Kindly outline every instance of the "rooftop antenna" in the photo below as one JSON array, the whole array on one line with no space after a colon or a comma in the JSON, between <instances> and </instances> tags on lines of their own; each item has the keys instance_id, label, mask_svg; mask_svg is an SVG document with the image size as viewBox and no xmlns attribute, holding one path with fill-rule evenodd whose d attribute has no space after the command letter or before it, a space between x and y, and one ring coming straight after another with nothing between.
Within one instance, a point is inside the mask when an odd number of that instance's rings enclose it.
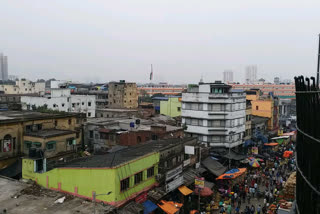
<instances>
[{"instance_id":1,"label":"rooftop antenna","mask_svg":"<svg viewBox=\"0 0 320 214\"><path fill-rule=\"evenodd\" d=\"M203 75L202 73L201 78L199 83L203 83L204 82L203 79Z\"/></svg>"},{"instance_id":2,"label":"rooftop antenna","mask_svg":"<svg viewBox=\"0 0 320 214\"><path fill-rule=\"evenodd\" d=\"M316 84L316 88L319 89L319 71L320 57L320 34L317 36L319 36L319 40L318 53L318 57L317 72L317 77Z\"/></svg>"}]
</instances>

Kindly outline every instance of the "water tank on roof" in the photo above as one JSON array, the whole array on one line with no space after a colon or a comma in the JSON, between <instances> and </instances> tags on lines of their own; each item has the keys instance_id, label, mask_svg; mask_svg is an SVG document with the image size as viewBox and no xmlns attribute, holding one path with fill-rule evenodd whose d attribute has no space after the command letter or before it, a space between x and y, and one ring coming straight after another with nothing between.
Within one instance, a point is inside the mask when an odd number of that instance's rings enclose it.
<instances>
[{"instance_id":1,"label":"water tank on roof","mask_svg":"<svg viewBox=\"0 0 320 214\"><path fill-rule=\"evenodd\" d=\"M130 122L130 127L133 128L135 127L135 123L134 122Z\"/></svg>"}]
</instances>

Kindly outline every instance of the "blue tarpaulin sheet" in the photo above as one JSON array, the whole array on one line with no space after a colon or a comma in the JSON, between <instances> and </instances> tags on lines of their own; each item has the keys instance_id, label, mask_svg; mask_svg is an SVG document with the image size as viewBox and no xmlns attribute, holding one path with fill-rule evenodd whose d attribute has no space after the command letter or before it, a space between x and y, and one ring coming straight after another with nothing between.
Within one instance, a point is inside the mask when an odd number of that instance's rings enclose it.
<instances>
[{"instance_id":1,"label":"blue tarpaulin sheet","mask_svg":"<svg viewBox=\"0 0 320 214\"><path fill-rule=\"evenodd\" d=\"M232 174L240 171L239 170L239 169L232 169L228 171L224 174Z\"/></svg>"},{"instance_id":2,"label":"blue tarpaulin sheet","mask_svg":"<svg viewBox=\"0 0 320 214\"><path fill-rule=\"evenodd\" d=\"M148 214L152 212L153 211L158 208L158 206L149 200L148 200L143 203L144 209L144 214Z\"/></svg>"}]
</instances>

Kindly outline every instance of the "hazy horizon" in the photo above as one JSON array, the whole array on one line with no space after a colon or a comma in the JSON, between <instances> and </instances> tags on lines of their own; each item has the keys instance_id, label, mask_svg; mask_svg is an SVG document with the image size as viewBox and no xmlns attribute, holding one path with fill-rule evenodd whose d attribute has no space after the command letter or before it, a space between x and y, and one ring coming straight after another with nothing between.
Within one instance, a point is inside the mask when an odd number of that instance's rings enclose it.
<instances>
[{"instance_id":1,"label":"hazy horizon","mask_svg":"<svg viewBox=\"0 0 320 214\"><path fill-rule=\"evenodd\" d=\"M238 82L244 82L245 65L258 65L258 77L273 81L273 77L277 76L283 79L291 79L297 75L311 76L316 74L318 43L318 30L320 2L305 2L294 0L256 2L252 0L236 1L170 1L166 0L158 1L100 1L68 0L46 1L42 0L26 1L18 1L2 0L0 10L0 17L2 21L0 29L0 52L8 57L8 74L35 80L52 78L85 82L105 82L122 79L142 83L149 83L150 63L154 66L154 82L183 83L197 83L203 75L204 82L211 82L222 79L223 70L234 70L234 79Z\"/></svg>"}]
</instances>

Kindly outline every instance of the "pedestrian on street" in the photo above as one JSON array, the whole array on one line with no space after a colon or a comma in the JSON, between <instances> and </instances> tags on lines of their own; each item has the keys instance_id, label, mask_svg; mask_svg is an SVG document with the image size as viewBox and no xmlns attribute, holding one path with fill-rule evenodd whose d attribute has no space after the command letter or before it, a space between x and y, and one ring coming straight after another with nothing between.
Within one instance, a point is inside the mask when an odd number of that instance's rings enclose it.
<instances>
[{"instance_id":1,"label":"pedestrian on street","mask_svg":"<svg viewBox=\"0 0 320 214\"><path fill-rule=\"evenodd\" d=\"M231 214L232 210L232 209L231 205L228 205L227 209L227 213L230 214Z\"/></svg>"},{"instance_id":2,"label":"pedestrian on street","mask_svg":"<svg viewBox=\"0 0 320 214\"><path fill-rule=\"evenodd\" d=\"M251 212L251 214L255 214L255 209L254 205L252 205L250 210Z\"/></svg>"},{"instance_id":3,"label":"pedestrian on street","mask_svg":"<svg viewBox=\"0 0 320 214\"><path fill-rule=\"evenodd\" d=\"M240 210L241 209L237 206L235 210L235 213L238 214L239 214Z\"/></svg>"},{"instance_id":4,"label":"pedestrian on street","mask_svg":"<svg viewBox=\"0 0 320 214\"><path fill-rule=\"evenodd\" d=\"M261 210L261 205L259 205L257 209L257 214L260 214Z\"/></svg>"}]
</instances>

